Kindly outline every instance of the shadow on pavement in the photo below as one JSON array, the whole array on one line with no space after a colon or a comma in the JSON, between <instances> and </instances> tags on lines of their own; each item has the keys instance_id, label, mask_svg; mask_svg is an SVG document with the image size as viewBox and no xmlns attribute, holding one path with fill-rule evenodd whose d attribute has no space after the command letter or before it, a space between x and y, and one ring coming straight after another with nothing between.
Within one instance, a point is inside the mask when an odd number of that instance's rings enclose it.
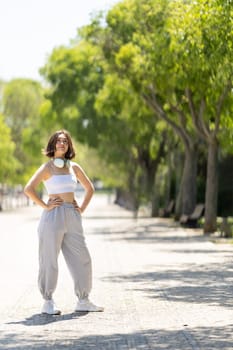
<instances>
[{"instance_id":1,"label":"shadow on pavement","mask_svg":"<svg viewBox=\"0 0 233 350\"><path fill-rule=\"evenodd\" d=\"M129 220L129 224L124 218L121 220L112 220L111 227L109 227L109 222L108 220L105 228L104 224L104 220L102 227L94 227L90 230L88 226L86 231L97 235L99 234L107 236L104 238L111 240L118 240L123 241L127 240L140 242L145 241L145 243L156 240L169 240L184 241L189 239L188 235L180 237L176 230L180 230L179 226L178 229L176 224L160 223L150 223L151 221L144 224L139 224L137 220Z\"/></svg>"},{"instance_id":2,"label":"shadow on pavement","mask_svg":"<svg viewBox=\"0 0 233 350\"><path fill-rule=\"evenodd\" d=\"M222 266L216 263L211 265L198 265L190 264L185 269L168 266L168 268L164 267L164 271L152 271L148 272L123 275L113 275L109 277L104 277L102 282L121 283L129 283L129 287L138 292L143 292L144 296L160 299L166 299L170 302L193 303L206 303L210 305L217 305L232 309L233 279L233 263L226 263Z\"/></svg>"},{"instance_id":3,"label":"shadow on pavement","mask_svg":"<svg viewBox=\"0 0 233 350\"><path fill-rule=\"evenodd\" d=\"M212 327L211 329L207 327L201 327L193 328L185 327L178 329L171 329L167 330L158 328L141 331L137 331L133 333L115 333L107 335L103 334L78 337L77 331L72 331L67 338L66 329L60 334L62 336L50 342L49 334L40 333L31 335L23 333L19 335L12 333L3 338L1 342L0 349L35 350L42 350L46 349L57 350L67 349L72 350L129 350L133 349L142 350L150 350L154 349L159 350L202 350L217 349L228 350L232 349L233 344L232 335L232 325L223 327Z\"/></svg>"},{"instance_id":4,"label":"shadow on pavement","mask_svg":"<svg viewBox=\"0 0 233 350\"><path fill-rule=\"evenodd\" d=\"M74 312L72 313L59 315L55 315L39 314L35 314L25 319L20 321L10 322L6 323L11 325L14 324L20 324L28 326L39 326L48 324L56 322L66 321L68 320L77 319L81 317L85 316L90 313L88 312Z\"/></svg>"},{"instance_id":5,"label":"shadow on pavement","mask_svg":"<svg viewBox=\"0 0 233 350\"><path fill-rule=\"evenodd\" d=\"M233 273L232 250L223 248L219 250L212 244L208 244L208 238L202 236L192 231L184 231L179 227L171 227L169 221L164 221L151 222L151 220L138 221L132 224L114 227L110 230L102 231L95 230L95 234L104 234L105 240L112 242L116 241L143 244L150 244L159 245L158 252L163 254L163 257L174 254L170 265L165 259L163 264L157 260L155 251L154 266L152 261L150 266L147 266L147 272L136 272L132 274L114 274L102 279L103 282L118 283L124 283L131 289L139 292L143 292L143 296L152 298L169 299L170 302L193 303L203 303L222 306L228 308L232 308L233 280ZM182 255L186 255L183 259Z\"/></svg>"},{"instance_id":6,"label":"shadow on pavement","mask_svg":"<svg viewBox=\"0 0 233 350\"><path fill-rule=\"evenodd\" d=\"M210 237L203 234L199 234L192 229L184 229L174 224L167 222L148 223L142 224L132 223L127 226L124 221L121 228L121 223L118 223L116 226L109 229L109 227L95 227L91 230L85 230L92 234L99 235L97 234L104 235L106 240L113 241L126 241L136 243L153 243L157 244L164 243L164 247L168 244L170 248L174 244L176 244L176 249L170 249L169 247L169 252L186 253L210 253L217 254L217 250L215 249L213 244L213 249L206 248L198 249L182 249L182 243L200 243L211 242ZM232 250L228 250L220 249L219 254L225 253L229 256L232 256ZM177 244L181 244L178 248ZM165 247L162 251L166 251Z\"/></svg>"}]
</instances>

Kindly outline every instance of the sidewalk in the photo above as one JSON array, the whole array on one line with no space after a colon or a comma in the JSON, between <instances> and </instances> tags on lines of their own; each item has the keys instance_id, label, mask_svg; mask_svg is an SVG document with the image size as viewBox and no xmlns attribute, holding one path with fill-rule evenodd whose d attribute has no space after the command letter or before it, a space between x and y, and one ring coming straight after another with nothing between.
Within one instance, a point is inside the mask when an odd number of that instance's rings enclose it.
<instances>
[{"instance_id":1,"label":"sidewalk","mask_svg":"<svg viewBox=\"0 0 233 350\"><path fill-rule=\"evenodd\" d=\"M39 314L42 302L37 286L38 257L37 252L38 246L36 229L41 209L35 206L18 210L18 212L0 213L0 289L1 293L0 314L0 349L42 350L46 349L93 350L212 350L216 349L233 350L233 249L231 245L214 244L197 232L177 227L168 219L140 218L135 220L129 212L109 202L108 197L95 195L93 200L83 218L83 222L88 246L92 257L94 278L91 299L98 304L105 306L105 313L73 313L76 301L71 278L61 255L59 262L60 268L58 286L54 297L57 304L62 310L62 316L48 316Z\"/></svg>"}]
</instances>

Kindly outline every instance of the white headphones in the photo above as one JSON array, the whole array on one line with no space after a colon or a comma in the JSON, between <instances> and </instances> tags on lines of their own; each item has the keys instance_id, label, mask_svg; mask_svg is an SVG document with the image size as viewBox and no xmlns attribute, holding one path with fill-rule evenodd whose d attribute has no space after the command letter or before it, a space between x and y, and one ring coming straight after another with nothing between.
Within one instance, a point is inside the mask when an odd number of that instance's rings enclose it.
<instances>
[{"instance_id":1,"label":"white headphones","mask_svg":"<svg viewBox=\"0 0 233 350\"><path fill-rule=\"evenodd\" d=\"M54 158L53 161L53 163L56 167L61 168L65 167L69 168L70 166L70 160L68 159L58 158Z\"/></svg>"}]
</instances>

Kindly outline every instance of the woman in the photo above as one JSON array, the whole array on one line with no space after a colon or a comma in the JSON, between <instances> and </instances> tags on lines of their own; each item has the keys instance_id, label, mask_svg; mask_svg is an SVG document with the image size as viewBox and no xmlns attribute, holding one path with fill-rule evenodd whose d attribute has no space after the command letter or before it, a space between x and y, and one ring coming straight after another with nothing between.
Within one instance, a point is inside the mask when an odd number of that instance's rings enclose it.
<instances>
[{"instance_id":1,"label":"woman","mask_svg":"<svg viewBox=\"0 0 233 350\"><path fill-rule=\"evenodd\" d=\"M50 138L44 152L50 159L47 163L43 164L35 173L27 183L24 190L25 194L44 209L40 220L38 229L39 239L39 269L38 282L40 291L44 299L44 304L42 308L42 313L51 314L60 314L61 312L56 306L52 298L57 284L58 272L58 256L61 249L73 279L75 292L78 298L78 300L75 311L103 311L102 307L97 306L92 303L88 299L92 284L92 268L90 255L86 245L82 227L81 214L83 213L90 201L94 191L93 185L83 170L76 162L69 161L75 157L75 153L70 135L66 130L58 130ZM85 196L80 207L75 200L74 194L77 184L77 179L85 189ZM49 197L47 204L38 196L36 189L41 182L43 182Z\"/></svg>"}]
</instances>

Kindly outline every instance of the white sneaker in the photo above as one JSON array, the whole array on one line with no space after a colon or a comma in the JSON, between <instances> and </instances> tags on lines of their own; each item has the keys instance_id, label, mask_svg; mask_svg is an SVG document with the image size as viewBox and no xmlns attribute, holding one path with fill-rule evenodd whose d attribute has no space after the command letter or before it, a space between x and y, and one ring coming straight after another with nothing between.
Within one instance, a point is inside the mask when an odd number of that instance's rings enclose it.
<instances>
[{"instance_id":1,"label":"white sneaker","mask_svg":"<svg viewBox=\"0 0 233 350\"><path fill-rule=\"evenodd\" d=\"M50 300L45 300L44 305L43 305L41 313L46 314L53 315L57 315L61 314L61 312L56 306L53 300L52 299Z\"/></svg>"},{"instance_id":2,"label":"white sneaker","mask_svg":"<svg viewBox=\"0 0 233 350\"><path fill-rule=\"evenodd\" d=\"M78 301L75 310L76 312L80 311L85 312L100 312L104 311L104 308L100 306L98 306L89 301L89 299L83 299Z\"/></svg>"}]
</instances>

